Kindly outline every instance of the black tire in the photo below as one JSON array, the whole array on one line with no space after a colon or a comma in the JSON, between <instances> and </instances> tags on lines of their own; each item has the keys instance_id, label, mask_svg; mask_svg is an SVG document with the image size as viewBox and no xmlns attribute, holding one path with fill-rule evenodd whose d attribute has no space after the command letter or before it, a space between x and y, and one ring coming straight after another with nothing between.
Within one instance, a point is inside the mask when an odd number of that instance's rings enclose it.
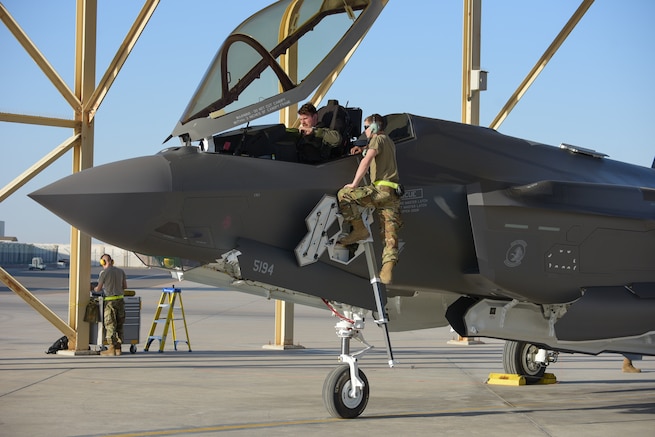
<instances>
[{"instance_id":1,"label":"black tire","mask_svg":"<svg viewBox=\"0 0 655 437\"><path fill-rule=\"evenodd\" d=\"M531 384L535 383L542 379L545 373L546 366L539 362L535 361L535 357L539 349L539 347L530 343L524 342L506 341L503 353L503 363L506 374L517 374L525 377L526 383Z\"/></svg>"},{"instance_id":2,"label":"black tire","mask_svg":"<svg viewBox=\"0 0 655 437\"><path fill-rule=\"evenodd\" d=\"M367 378L360 368L358 374L364 385L355 398L351 398L349 394L351 389L350 368L348 364L337 367L329 373L324 383L323 390L323 397L324 403L329 413L334 417L349 419L355 418L362 414L367 405L369 397L369 386Z\"/></svg>"}]
</instances>

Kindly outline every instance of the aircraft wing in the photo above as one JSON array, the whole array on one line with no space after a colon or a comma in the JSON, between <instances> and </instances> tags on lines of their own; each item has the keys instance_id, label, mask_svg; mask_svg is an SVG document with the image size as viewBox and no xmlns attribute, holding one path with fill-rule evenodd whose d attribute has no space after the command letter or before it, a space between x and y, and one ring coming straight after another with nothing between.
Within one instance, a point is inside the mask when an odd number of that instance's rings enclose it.
<instances>
[{"instance_id":1,"label":"aircraft wing","mask_svg":"<svg viewBox=\"0 0 655 437\"><path fill-rule=\"evenodd\" d=\"M557 337L562 341L583 341L596 340L600 338L612 338L631 337L636 333L645 334L653 329L653 322L652 313L655 300L655 283L641 283L628 286L602 287L591 287L584 289L583 297L573 304L555 325ZM632 322L629 324L625 324L625 314L631 314ZM597 320L602 320L603 324L593 323Z\"/></svg>"},{"instance_id":2,"label":"aircraft wing","mask_svg":"<svg viewBox=\"0 0 655 437\"><path fill-rule=\"evenodd\" d=\"M655 218L655 189L642 187L615 185L583 182L559 181L540 181L525 185L485 194L484 204L496 206L509 206L512 202L528 206L585 214L603 215L607 216L640 219ZM507 201L497 201L503 197ZM469 196L469 202L473 197Z\"/></svg>"},{"instance_id":3,"label":"aircraft wing","mask_svg":"<svg viewBox=\"0 0 655 437\"><path fill-rule=\"evenodd\" d=\"M567 302L572 300L572 288L579 290L590 285L608 285L649 282L653 268L649 262L655 255L655 246L651 243L655 237L652 221L655 217L655 189L582 182L540 181L525 185L492 191L482 192L479 186L469 186L468 200L472 229L480 274L503 289L506 296L541 303ZM611 271L616 275L607 275Z\"/></svg>"}]
</instances>

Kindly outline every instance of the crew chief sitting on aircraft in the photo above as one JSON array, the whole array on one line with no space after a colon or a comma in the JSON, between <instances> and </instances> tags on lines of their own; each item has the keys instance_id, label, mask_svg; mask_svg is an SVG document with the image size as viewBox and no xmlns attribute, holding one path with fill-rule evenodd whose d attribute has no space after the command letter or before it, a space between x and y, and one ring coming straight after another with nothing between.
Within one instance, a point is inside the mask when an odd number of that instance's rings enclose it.
<instances>
[{"instance_id":1,"label":"crew chief sitting on aircraft","mask_svg":"<svg viewBox=\"0 0 655 437\"><path fill-rule=\"evenodd\" d=\"M398 260L398 240L397 233L402 225L400 214L400 197L402 189L399 183L399 177L396 160L396 149L393 140L384 133L385 122L382 116L378 114L373 114L365 119L365 133L369 142L361 160L352 182L344 186L338 193L339 208L344 220L352 223L352 232L338 242L343 245L347 245L369 238L369 233L362 220L358 205L366 208L373 207L379 212L381 230L385 241L382 257L382 268L380 272L380 281L385 284L392 283L392 270ZM360 187L359 184L369 169L372 184Z\"/></svg>"}]
</instances>

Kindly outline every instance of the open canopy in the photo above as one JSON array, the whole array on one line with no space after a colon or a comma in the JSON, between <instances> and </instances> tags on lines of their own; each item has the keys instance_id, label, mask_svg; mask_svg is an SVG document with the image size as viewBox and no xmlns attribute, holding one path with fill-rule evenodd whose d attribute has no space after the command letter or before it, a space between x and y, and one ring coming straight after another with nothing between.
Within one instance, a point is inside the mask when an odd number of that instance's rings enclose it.
<instances>
[{"instance_id":1,"label":"open canopy","mask_svg":"<svg viewBox=\"0 0 655 437\"><path fill-rule=\"evenodd\" d=\"M310 93L329 80L342 68L377 17L388 0L280 0L248 18L229 35L219 49L172 134L188 140L198 140L237 126L292 105L308 97Z\"/></svg>"}]
</instances>

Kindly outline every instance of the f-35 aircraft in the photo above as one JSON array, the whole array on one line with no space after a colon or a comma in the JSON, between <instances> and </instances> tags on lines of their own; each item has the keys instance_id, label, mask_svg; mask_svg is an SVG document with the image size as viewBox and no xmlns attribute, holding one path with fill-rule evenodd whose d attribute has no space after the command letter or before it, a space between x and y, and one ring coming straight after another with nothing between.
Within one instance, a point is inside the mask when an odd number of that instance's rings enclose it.
<instances>
[{"instance_id":1,"label":"f-35 aircraft","mask_svg":"<svg viewBox=\"0 0 655 437\"><path fill-rule=\"evenodd\" d=\"M342 225L334 197L338 189L351 180L360 158L347 153L361 129L362 111L333 102L320 112L324 123L340 130L346 141L336 153L307 150L292 126L277 124L250 126L251 121L304 100L347 59L387 2L379 0L337 0L314 1L280 0L244 22L224 42L172 134L182 143L153 155L99 166L74 174L32 193L31 197L71 224L98 239L142 254L149 264L184 271L184 279L332 310L341 316L336 328L341 344L341 364L326 378L323 397L331 415L353 419L365 410L370 388L358 364L358 353L350 353L350 339L360 339L369 310L386 333L451 325L461 336L508 339L504 357L505 370L537 381L560 351L593 354L612 352L655 355L655 170L611 160L601 153L567 144L556 147L507 136L490 129L403 113L386 115L387 132L396 143L398 168L406 191L402 198L401 253L392 284L385 287L377 279L376 256L382 250L378 236L345 248L337 243ZM375 228L375 218L369 211L362 211L367 223ZM298 66L292 75L284 63ZM389 341L389 364L395 362Z\"/></svg>"}]
</instances>

